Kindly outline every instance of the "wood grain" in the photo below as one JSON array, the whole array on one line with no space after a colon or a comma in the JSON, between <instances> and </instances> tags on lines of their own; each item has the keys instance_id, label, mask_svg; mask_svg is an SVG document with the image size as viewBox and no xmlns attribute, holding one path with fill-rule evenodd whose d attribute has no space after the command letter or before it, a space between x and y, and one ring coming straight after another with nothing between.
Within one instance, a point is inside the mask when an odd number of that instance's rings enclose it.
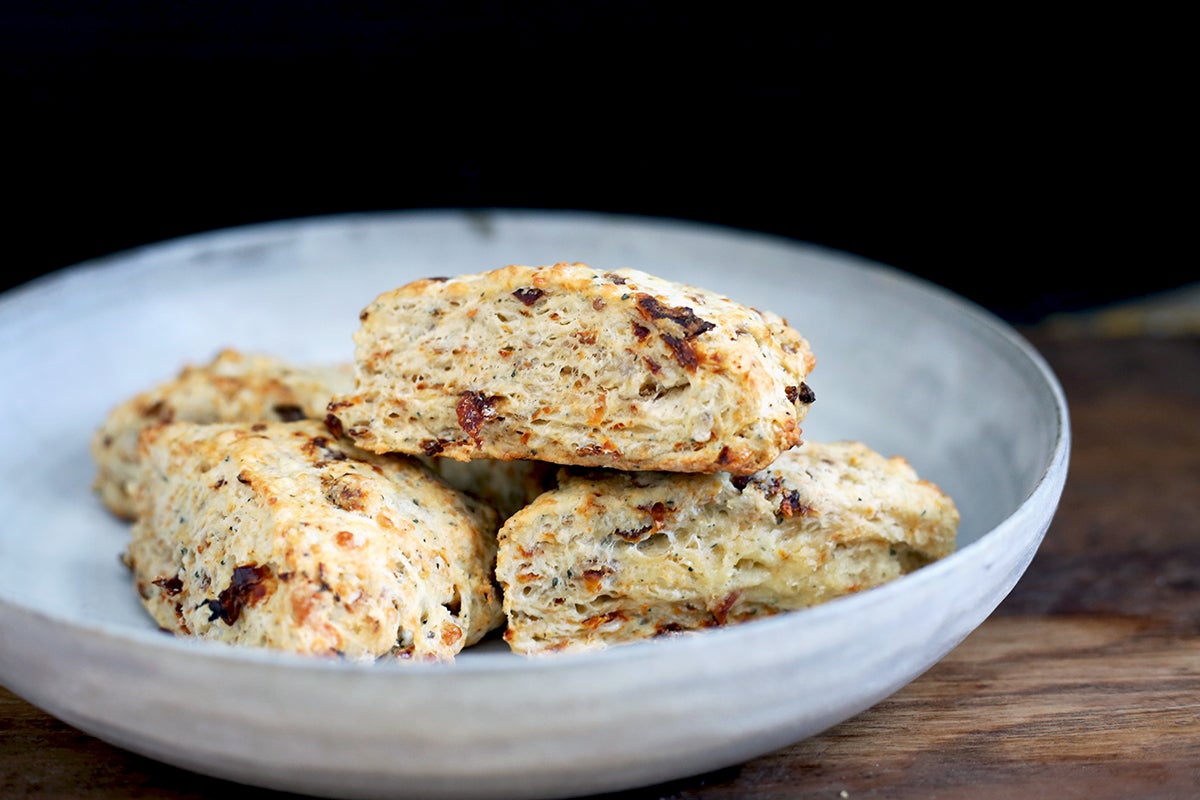
<instances>
[{"instance_id":1,"label":"wood grain","mask_svg":"<svg viewBox=\"0 0 1200 800\"><path fill-rule=\"evenodd\" d=\"M1074 440L1070 472L1058 514L1027 573L993 615L948 656L903 690L856 717L820 735L733 768L610 796L630 800L657 798L838 798L905 800L909 798L1049 798L1197 800L1200 789L1200 337L1060 338L1025 330L1058 375L1068 396ZM292 797L198 776L126 752L82 734L0 688L0 798L141 798Z\"/></svg>"}]
</instances>

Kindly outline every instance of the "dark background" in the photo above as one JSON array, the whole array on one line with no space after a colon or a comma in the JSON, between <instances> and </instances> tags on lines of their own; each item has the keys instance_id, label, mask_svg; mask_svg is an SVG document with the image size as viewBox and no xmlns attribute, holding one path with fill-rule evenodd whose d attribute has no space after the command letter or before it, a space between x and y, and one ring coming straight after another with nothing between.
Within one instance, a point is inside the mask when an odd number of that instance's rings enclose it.
<instances>
[{"instance_id":1,"label":"dark background","mask_svg":"<svg viewBox=\"0 0 1200 800\"><path fill-rule=\"evenodd\" d=\"M773 233L833 247L896 266L944 285L1019 323L1162 291L1197 279L1197 270L1163 248L1184 217L1148 185L1178 168L1164 157L1188 103L1161 87L1185 56L1172 20L1023 17L954 12L928 17L733 6L699 12L699 6L620 2L434 3L140 3L8 3L0 13L8 165L4 169L9 212L3 289L82 260L189 233L268 220L360 210L448 207L576 208L691 219Z\"/></svg>"}]
</instances>

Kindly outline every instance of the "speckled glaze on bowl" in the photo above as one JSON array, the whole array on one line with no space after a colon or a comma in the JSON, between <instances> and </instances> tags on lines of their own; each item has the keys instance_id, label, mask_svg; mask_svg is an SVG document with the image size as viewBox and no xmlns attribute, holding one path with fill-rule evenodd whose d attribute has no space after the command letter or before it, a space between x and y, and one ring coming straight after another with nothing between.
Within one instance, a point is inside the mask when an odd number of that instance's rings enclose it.
<instances>
[{"instance_id":1,"label":"speckled glaze on bowl","mask_svg":"<svg viewBox=\"0 0 1200 800\"><path fill-rule=\"evenodd\" d=\"M220 231L157 244L71 268L0 296L0 372L13 382L2 397L5 450L0 457L0 684L72 725L122 748L202 773L268 788L342 798L561 798L646 785L735 764L817 733L892 694L941 659L992 612L1027 568L1055 513L1068 469L1070 433L1066 400L1050 368L1014 330L964 299L885 266L777 237L687 222L585 213L499 210L382 213L305 219ZM782 313L810 342L819 362L809 381L818 398L803 427L814 440L857 439L886 454L900 454L955 498L963 517L957 553L890 584L811 609L688 638L648 642L599 652L526 660L492 645L463 655L452 665L334 663L175 638L157 631L138 603L119 555L128 532L92 497L88 437L113 404L228 345L308 361L350 359L358 312L377 294L417 277L480 271L512 263L583 261L601 269L632 267L720 291L739 301Z\"/></svg>"}]
</instances>

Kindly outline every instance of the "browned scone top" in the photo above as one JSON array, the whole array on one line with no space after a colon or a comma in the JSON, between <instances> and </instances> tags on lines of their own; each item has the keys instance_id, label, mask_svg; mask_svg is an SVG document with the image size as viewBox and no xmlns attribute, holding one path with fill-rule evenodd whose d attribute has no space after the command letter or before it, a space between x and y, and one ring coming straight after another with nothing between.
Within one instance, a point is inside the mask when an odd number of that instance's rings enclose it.
<instances>
[{"instance_id":1,"label":"browned scone top","mask_svg":"<svg viewBox=\"0 0 1200 800\"><path fill-rule=\"evenodd\" d=\"M809 440L781 455L770 467L749 476L563 470L559 485L508 519L500 529L497 571L508 621L505 638L514 651L525 654L594 649L732 624L811 606L884 584L954 551L960 514L951 499L933 483L922 479L903 457L885 457L858 441L820 443Z\"/></svg>"},{"instance_id":2,"label":"browned scone top","mask_svg":"<svg viewBox=\"0 0 1200 800\"><path fill-rule=\"evenodd\" d=\"M494 570L496 516L494 510L451 488L412 457L371 455L331 436L320 421L252 423L172 423L146 428L140 436L140 471L134 494L136 517L125 556L141 600L159 626L178 635L307 654L363 659L391 656L447 660L504 622Z\"/></svg>"},{"instance_id":3,"label":"browned scone top","mask_svg":"<svg viewBox=\"0 0 1200 800\"><path fill-rule=\"evenodd\" d=\"M356 378L354 391L336 396L329 406L328 425L372 452L396 452L456 459L526 459L627 470L748 474L767 466L782 452L801 442L801 423L815 397L805 380L816 362L807 341L777 314L744 306L714 292L673 282L634 269L597 270L579 262L544 266L511 265L488 272L414 282L381 294L360 313L361 325L354 335Z\"/></svg>"}]
</instances>

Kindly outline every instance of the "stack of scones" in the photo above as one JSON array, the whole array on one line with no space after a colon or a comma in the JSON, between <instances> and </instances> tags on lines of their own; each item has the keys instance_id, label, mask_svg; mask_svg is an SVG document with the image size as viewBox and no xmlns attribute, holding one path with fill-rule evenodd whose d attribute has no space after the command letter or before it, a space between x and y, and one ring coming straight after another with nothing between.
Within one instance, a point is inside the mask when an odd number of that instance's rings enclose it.
<instances>
[{"instance_id":1,"label":"stack of scones","mask_svg":"<svg viewBox=\"0 0 1200 800\"><path fill-rule=\"evenodd\" d=\"M363 310L347 364L301 366L231 348L114 407L92 439L98 498L132 528L123 556L142 602L159 627L174 634L316 655L444 660L487 638L501 637L512 651L527 655L586 650L696 632L808 607L883 584L953 552L960 518L953 501L900 456L885 457L858 441L816 442L802 438L801 424L817 398L807 382L816 362L808 342L782 318L718 294L632 269L602 270L566 262L415 281L377 296Z\"/></svg>"}]
</instances>

